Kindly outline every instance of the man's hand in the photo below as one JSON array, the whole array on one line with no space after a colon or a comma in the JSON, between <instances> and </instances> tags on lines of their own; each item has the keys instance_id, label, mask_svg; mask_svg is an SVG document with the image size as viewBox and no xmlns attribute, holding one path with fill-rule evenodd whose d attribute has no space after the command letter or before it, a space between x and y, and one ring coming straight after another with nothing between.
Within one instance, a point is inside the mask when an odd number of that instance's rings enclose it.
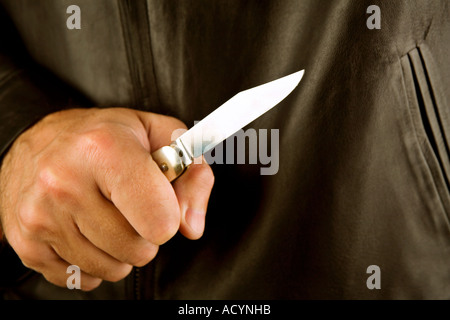
<instances>
[{"instance_id":1,"label":"man's hand","mask_svg":"<svg viewBox=\"0 0 450 320\"><path fill-rule=\"evenodd\" d=\"M65 287L68 276L66 270L69 265L78 265L81 270L81 285L83 290L90 290L98 286L102 280L117 281L128 275L133 266L143 266L154 258L160 246L176 234L178 230L189 239L198 239L203 233L207 204L214 181L212 171L206 163L191 166L184 174L171 185L151 157L151 152L170 143L173 130L186 127L180 121L169 117L127 109L76 109L59 112L48 116L20 136L15 142L3 161L0 173L0 215L3 231L8 241L26 266L43 274L49 282Z\"/></svg>"}]
</instances>

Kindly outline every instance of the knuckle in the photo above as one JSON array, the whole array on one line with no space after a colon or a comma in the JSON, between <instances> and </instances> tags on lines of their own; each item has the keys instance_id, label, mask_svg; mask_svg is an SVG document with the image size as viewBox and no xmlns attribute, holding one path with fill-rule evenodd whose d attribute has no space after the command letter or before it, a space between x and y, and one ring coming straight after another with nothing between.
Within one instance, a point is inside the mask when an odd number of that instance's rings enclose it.
<instances>
[{"instance_id":1,"label":"knuckle","mask_svg":"<svg viewBox=\"0 0 450 320\"><path fill-rule=\"evenodd\" d=\"M158 222L158 224L154 226L151 231L151 235L146 239L150 238L152 243L159 245L163 244L169 240L177 233L180 226L181 219L180 216L172 215L168 215L162 220Z\"/></svg>"},{"instance_id":2,"label":"knuckle","mask_svg":"<svg viewBox=\"0 0 450 320\"><path fill-rule=\"evenodd\" d=\"M40 267L39 263L37 263L35 259L31 259L26 255L25 255L19 251L16 251L21 260L22 264L26 267L30 269L36 270Z\"/></svg>"},{"instance_id":3,"label":"knuckle","mask_svg":"<svg viewBox=\"0 0 450 320\"><path fill-rule=\"evenodd\" d=\"M37 188L40 194L44 194L53 198L59 199L66 198L68 194L68 192L65 187L66 183L61 173L61 169L56 165L46 160L42 160L38 166L38 169L36 183Z\"/></svg>"},{"instance_id":4,"label":"knuckle","mask_svg":"<svg viewBox=\"0 0 450 320\"><path fill-rule=\"evenodd\" d=\"M99 287L102 282L102 280L101 279L89 277L87 280L85 276L81 281L80 285L82 291L87 291L85 292L91 291ZM65 282L64 284L60 286L65 286L66 284Z\"/></svg>"},{"instance_id":5,"label":"knuckle","mask_svg":"<svg viewBox=\"0 0 450 320\"><path fill-rule=\"evenodd\" d=\"M64 287L66 286L66 282L64 278L59 275L55 275L54 273L45 271L41 273L44 278L49 282L55 285L60 287Z\"/></svg>"},{"instance_id":6,"label":"knuckle","mask_svg":"<svg viewBox=\"0 0 450 320\"><path fill-rule=\"evenodd\" d=\"M187 129L187 128L186 124L179 119L171 116L169 118L173 123L174 127L182 128L183 129Z\"/></svg>"},{"instance_id":7,"label":"knuckle","mask_svg":"<svg viewBox=\"0 0 450 320\"><path fill-rule=\"evenodd\" d=\"M198 178L201 184L205 189L210 191L211 190L213 186L215 181L215 177L211 168L209 165L205 164L206 165L201 166L201 170L199 170L199 178Z\"/></svg>"},{"instance_id":8,"label":"knuckle","mask_svg":"<svg viewBox=\"0 0 450 320\"><path fill-rule=\"evenodd\" d=\"M190 180L191 178L190 184L195 186L196 191L202 195L206 193L209 194L211 191L215 182L215 177L213 172L210 166L205 162L201 162L203 163L197 165L193 165L189 168L190 172Z\"/></svg>"},{"instance_id":9,"label":"knuckle","mask_svg":"<svg viewBox=\"0 0 450 320\"><path fill-rule=\"evenodd\" d=\"M47 228L45 218L45 214L40 211L37 207L29 205L22 205L19 209L17 217L24 236L29 237L34 237L44 232Z\"/></svg>"},{"instance_id":10,"label":"knuckle","mask_svg":"<svg viewBox=\"0 0 450 320\"><path fill-rule=\"evenodd\" d=\"M15 234L8 238L8 242L14 251L17 255L24 266L30 269L37 271L42 270L48 262L48 260L43 258L42 252L42 248L39 243L26 237L21 234L24 232L15 232Z\"/></svg>"},{"instance_id":11,"label":"knuckle","mask_svg":"<svg viewBox=\"0 0 450 320\"><path fill-rule=\"evenodd\" d=\"M144 266L154 259L159 249L159 246L149 243L142 248L136 251L137 254L133 257L130 258L130 262L133 266L140 267Z\"/></svg>"},{"instance_id":12,"label":"knuckle","mask_svg":"<svg viewBox=\"0 0 450 320\"><path fill-rule=\"evenodd\" d=\"M126 277L131 271L132 270L132 266L128 264L124 263L121 263L116 266L110 270L108 270L105 274L103 278L108 281L115 282L119 281Z\"/></svg>"},{"instance_id":13,"label":"knuckle","mask_svg":"<svg viewBox=\"0 0 450 320\"><path fill-rule=\"evenodd\" d=\"M99 124L93 129L86 132L78 136L78 144L81 150L82 150L89 156L94 157L102 155L107 152L113 147L115 142L113 129L108 125L104 124Z\"/></svg>"},{"instance_id":14,"label":"knuckle","mask_svg":"<svg viewBox=\"0 0 450 320\"><path fill-rule=\"evenodd\" d=\"M28 268L34 270L38 272L44 268L45 266L45 262L42 258L38 256L33 252L26 248L20 249L22 248L17 248L19 249L15 249L16 252L19 257L20 258L23 265Z\"/></svg>"}]
</instances>

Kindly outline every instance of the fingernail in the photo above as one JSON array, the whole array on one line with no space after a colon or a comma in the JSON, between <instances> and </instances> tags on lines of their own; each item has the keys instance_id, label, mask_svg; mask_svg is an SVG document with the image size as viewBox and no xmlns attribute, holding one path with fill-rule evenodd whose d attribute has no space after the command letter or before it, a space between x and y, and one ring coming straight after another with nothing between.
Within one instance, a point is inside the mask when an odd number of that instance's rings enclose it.
<instances>
[{"instance_id":1,"label":"fingernail","mask_svg":"<svg viewBox=\"0 0 450 320\"><path fill-rule=\"evenodd\" d=\"M187 223L195 233L203 233L204 228L205 224L205 213L202 211L189 208L186 213L186 214L185 218Z\"/></svg>"}]
</instances>

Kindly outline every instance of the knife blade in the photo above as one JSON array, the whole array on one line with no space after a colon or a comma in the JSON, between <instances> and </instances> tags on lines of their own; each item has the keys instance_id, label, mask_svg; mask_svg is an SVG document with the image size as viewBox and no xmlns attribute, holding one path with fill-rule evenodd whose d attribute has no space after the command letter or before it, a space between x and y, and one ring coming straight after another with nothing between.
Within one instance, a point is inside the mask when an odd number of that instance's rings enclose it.
<instances>
[{"instance_id":1,"label":"knife blade","mask_svg":"<svg viewBox=\"0 0 450 320\"><path fill-rule=\"evenodd\" d=\"M221 142L277 105L293 91L300 82L304 74L304 69L294 73L272 81L240 92L227 101L170 144L155 151L151 154L152 158L158 165L169 181L173 181L183 173L194 161L194 159L202 155L215 147Z\"/></svg>"}]
</instances>

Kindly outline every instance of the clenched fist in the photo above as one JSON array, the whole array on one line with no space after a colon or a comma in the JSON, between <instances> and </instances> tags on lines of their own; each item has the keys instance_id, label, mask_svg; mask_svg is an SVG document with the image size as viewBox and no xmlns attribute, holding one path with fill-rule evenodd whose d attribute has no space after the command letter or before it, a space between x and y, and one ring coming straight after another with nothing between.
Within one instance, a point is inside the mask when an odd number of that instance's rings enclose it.
<instances>
[{"instance_id":1,"label":"clenched fist","mask_svg":"<svg viewBox=\"0 0 450 320\"><path fill-rule=\"evenodd\" d=\"M51 114L25 132L17 139L4 159L0 170L0 215L3 234L26 266L43 274L47 280L57 285L65 286L67 278L66 270L69 265L78 265L81 270L81 285L83 290L90 290L98 286L102 280L117 281L128 275L133 266L143 266L154 258L160 245L166 242L179 231L189 239L198 239L203 233L207 204L214 181L214 177L210 168L206 163L192 165L183 175L172 184L167 180L151 157L151 152L171 142L171 135L174 130L186 127L179 121L170 117L127 109L73 109Z\"/></svg>"}]
</instances>

